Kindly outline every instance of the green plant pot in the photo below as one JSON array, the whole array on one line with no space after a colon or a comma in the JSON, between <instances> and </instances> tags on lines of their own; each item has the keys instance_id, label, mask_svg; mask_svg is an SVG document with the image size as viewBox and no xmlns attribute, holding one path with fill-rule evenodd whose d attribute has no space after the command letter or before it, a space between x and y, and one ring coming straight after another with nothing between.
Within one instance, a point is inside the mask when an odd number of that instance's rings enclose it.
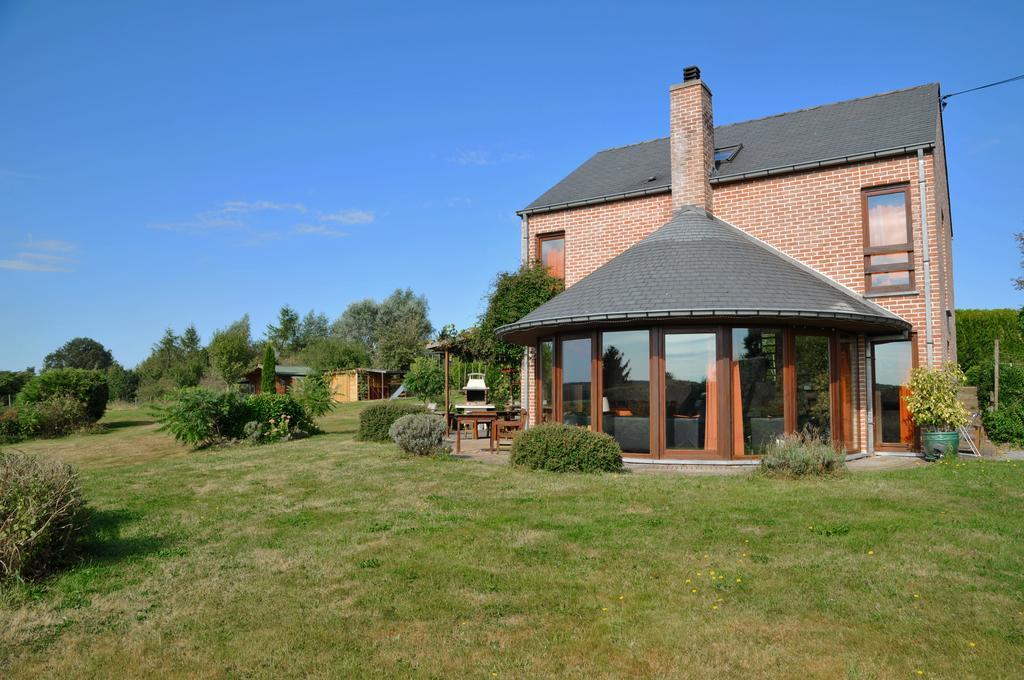
<instances>
[{"instance_id":1,"label":"green plant pot","mask_svg":"<svg viewBox=\"0 0 1024 680\"><path fill-rule=\"evenodd\" d=\"M931 461L937 460L943 456L948 450L957 451L959 446L959 433L955 431L927 431L922 433L922 442L925 459Z\"/></svg>"}]
</instances>

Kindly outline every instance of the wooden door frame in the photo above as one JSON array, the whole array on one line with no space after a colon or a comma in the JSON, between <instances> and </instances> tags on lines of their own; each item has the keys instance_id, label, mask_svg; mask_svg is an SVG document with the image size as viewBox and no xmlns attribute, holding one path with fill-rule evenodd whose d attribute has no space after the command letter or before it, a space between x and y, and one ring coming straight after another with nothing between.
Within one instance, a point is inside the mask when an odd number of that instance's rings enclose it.
<instances>
[{"instance_id":1,"label":"wooden door frame","mask_svg":"<svg viewBox=\"0 0 1024 680\"><path fill-rule=\"evenodd\" d=\"M877 431L872 432L874 450L884 452L910 452L919 448L920 428L915 426L911 443L905 444L882 443L881 438L881 422L878 412L875 408L875 389L878 383L876 365L877 356L875 350L877 345L899 342L909 342L911 354L911 370L918 367L918 352L917 333L910 333L908 338L904 340L892 339L877 341L867 338L867 342L871 342L871 375L872 379L871 390L868 396L871 405L874 424Z\"/></svg>"},{"instance_id":2,"label":"wooden door frame","mask_svg":"<svg viewBox=\"0 0 1024 680\"><path fill-rule=\"evenodd\" d=\"M657 363L658 388L657 395L658 412L657 445L656 450L659 458L685 460L729 460L731 453L731 429L730 417L731 387L723 377L728 375L727 364L723 365L723 358L729 350L727 338L731 338L730 327L722 326L667 326L658 328ZM667 412L664 374L666 370L666 349L665 336L672 334L712 334L715 338L715 366L717 425L716 436L719 448L711 452L706 449L668 449L667 444Z\"/></svg>"}]
</instances>

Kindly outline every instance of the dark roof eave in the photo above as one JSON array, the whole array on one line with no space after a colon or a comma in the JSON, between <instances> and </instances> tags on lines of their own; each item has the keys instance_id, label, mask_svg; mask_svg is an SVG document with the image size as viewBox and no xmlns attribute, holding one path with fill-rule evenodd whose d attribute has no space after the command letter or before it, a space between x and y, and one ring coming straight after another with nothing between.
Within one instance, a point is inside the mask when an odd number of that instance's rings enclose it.
<instances>
[{"instance_id":1,"label":"dark roof eave","mask_svg":"<svg viewBox=\"0 0 1024 680\"><path fill-rule=\"evenodd\" d=\"M781 166L743 173L728 175L719 175L711 178L711 184L719 184L786 174L820 168L830 167L895 156L916 153L918 149L932 149L936 146L934 140L920 144L892 148L857 154L844 156L792 165ZM552 204L523 209L515 212L520 217L629 199L634 198L671 192L670 184L633 191L604 195L576 201Z\"/></svg>"},{"instance_id":2,"label":"dark roof eave","mask_svg":"<svg viewBox=\"0 0 1024 680\"><path fill-rule=\"evenodd\" d=\"M903 319L864 314L799 310L737 310L666 310L607 313L543 319L524 322L518 322L499 327L495 332L498 337L514 343L510 336L533 330L550 329L554 330L563 327L576 326L604 321L614 322L647 320L660 321L686 318L697 319L705 318L726 319L773 318L784 319L820 319L851 322L894 330L909 330L912 326Z\"/></svg>"}]
</instances>

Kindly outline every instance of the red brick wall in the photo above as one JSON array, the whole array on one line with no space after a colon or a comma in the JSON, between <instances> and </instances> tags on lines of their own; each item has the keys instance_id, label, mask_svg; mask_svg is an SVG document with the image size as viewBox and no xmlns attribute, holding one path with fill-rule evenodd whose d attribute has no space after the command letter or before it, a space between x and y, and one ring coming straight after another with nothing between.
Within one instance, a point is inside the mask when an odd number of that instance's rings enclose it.
<instances>
[{"instance_id":1,"label":"red brick wall","mask_svg":"<svg viewBox=\"0 0 1024 680\"><path fill-rule=\"evenodd\" d=\"M921 207L916 156L902 156L773 177L713 185L714 214L861 294L865 293L861 191L865 188L896 183L908 183L910 192L916 293L872 296L872 300L910 322L918 336L918 365L926 363L924 286L931 286L935 361L955 358L955 337L945 311L953 308L952 263L948 191L940 147L938 159L931 153L925 154L925 169L932 280L925 282L921 233ZM671 216L672 196L664 194L529 216L528 225L530 257L536 257L537 235L561 231L565 233L566 283L569 287L668 221ZM866 395L863 370L864 341L858 343L857 385L859 421L858 440L862 445L866 436ZM528 398L531 414L537 413L532 389Z\"/></svg>"}]
</instances>

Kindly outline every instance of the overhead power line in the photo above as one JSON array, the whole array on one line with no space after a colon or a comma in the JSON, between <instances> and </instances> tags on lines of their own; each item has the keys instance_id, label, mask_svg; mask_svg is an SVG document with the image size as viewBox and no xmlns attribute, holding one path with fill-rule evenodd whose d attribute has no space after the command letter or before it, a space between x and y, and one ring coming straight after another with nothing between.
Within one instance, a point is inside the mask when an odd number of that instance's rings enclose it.
<instances>
[{"instance_id":1,"label":"overhead power line","mask_svg":"<svg viewBox=\"0 0 1024 680\"><path fill-rule=\"evenodd\" d=\"M971 92L988 88L1020 80L1024 80L1024 73L1016 76L1002 80L967 89L942 96L941 99L944 102L950 98L956 96Z\"/></svg>"}]
</instances>

